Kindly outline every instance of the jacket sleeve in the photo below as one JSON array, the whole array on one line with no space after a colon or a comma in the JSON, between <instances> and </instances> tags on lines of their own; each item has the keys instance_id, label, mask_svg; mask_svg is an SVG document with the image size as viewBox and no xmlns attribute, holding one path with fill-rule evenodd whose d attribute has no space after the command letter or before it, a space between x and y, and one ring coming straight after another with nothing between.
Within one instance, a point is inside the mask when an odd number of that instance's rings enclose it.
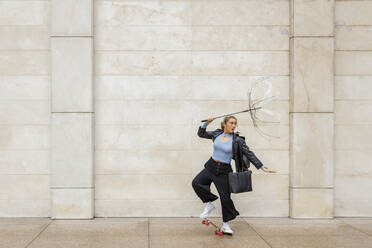
<instances>
[{"instance_id":1,"label":"jacket sleeve","mask_svg":"<svg viewBox=\"0 0 372 248\"><path fill-rule=\"evenodd\" d=\"M199 137L209 139L213 139L213 131L206 131L206 128L208 124L204 123L199 127L197 134Z\"/></svg>"},{"instance_id":2,"label":"jacket sleeve","mask_svg":"<svg viewBox=\"0 0 372 248\"><path fill-rule=\"evenodd\" d=\"M262 169L264 165L262 163L256 156L249 148L246 144L245 140L244 139L241 143L242 152L245 154L250 161L251 162L252 162L257 169Z\"/></svg>"}]
</instances>

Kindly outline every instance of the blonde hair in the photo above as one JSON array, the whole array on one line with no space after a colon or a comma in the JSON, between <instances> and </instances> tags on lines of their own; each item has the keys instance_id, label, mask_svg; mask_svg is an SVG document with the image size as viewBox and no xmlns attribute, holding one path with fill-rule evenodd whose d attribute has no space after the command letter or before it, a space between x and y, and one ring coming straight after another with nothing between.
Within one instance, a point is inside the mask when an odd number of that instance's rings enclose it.
<instances>
[{"instance_id":1,"label":"blonde hair","mask_svg":"<svg viewBox=\"0 0 372 248\"><path fill-rule=\"evenodd\" d=\"M222 122L221 120L221 129L224 130L224 125L232 118L236 120L237 122L237 118L234 116L226 116L223 120Z\"/></svg>"}]
</instances>

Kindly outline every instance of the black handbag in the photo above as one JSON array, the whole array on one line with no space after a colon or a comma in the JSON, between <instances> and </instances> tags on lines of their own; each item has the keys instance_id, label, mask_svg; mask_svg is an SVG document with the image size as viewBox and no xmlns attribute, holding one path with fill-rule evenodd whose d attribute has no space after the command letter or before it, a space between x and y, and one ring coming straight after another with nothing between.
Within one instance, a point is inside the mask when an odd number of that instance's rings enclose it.
<instances>
[{"instance_id":1,"label":"black handbag","mask_svg":"<svg viewBox=\"0 0 372 248\"><path fill-rule=\"evenodd\" d=\"M240 193L252 191L252 181L251 177L252 171L250 170L245 170L247 171L237 172L229 172L228 177L229 181L230 191L233 193Z\"/></svg>"}]
</instances>

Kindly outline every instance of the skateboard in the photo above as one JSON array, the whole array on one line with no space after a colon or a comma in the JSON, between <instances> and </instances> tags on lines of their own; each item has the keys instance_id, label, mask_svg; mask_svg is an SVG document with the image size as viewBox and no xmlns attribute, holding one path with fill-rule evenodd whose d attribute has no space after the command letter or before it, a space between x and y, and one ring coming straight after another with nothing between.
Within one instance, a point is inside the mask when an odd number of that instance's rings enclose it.
<instances>
[{"instance_id":1,"label":"skateboard","mask_svg":"<svg viewBox=\"0 0 372 248\"><path fill-rule=\"evenodd\" d=\"M208 218L204 218L202 221L202 225L203 224L207 226L209 226L211 224L215 229L214 234L215 232L215 236L216 235L222 236L224 234L228 235L232 235L233 234L223 232L221 227L220 227L215 223L209 219Z\"/></svg>"}]
</instances>

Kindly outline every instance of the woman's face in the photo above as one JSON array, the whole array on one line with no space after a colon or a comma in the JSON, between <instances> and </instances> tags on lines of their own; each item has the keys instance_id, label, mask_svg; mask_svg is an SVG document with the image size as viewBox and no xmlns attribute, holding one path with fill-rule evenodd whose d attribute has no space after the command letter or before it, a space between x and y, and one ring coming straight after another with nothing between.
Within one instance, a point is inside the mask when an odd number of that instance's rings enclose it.
<instances>
[{"instance_id":1,"label":"woman's face","mask_svg":"<svg viewBox=\"0 0 372 248\"><path fill-rule=\"evenodd\" d=\"M236 126L237 122L234 118L230 118L226 123L224 128L224 132L227 133L233 133Z\"/></svg>"}]
</instances>

